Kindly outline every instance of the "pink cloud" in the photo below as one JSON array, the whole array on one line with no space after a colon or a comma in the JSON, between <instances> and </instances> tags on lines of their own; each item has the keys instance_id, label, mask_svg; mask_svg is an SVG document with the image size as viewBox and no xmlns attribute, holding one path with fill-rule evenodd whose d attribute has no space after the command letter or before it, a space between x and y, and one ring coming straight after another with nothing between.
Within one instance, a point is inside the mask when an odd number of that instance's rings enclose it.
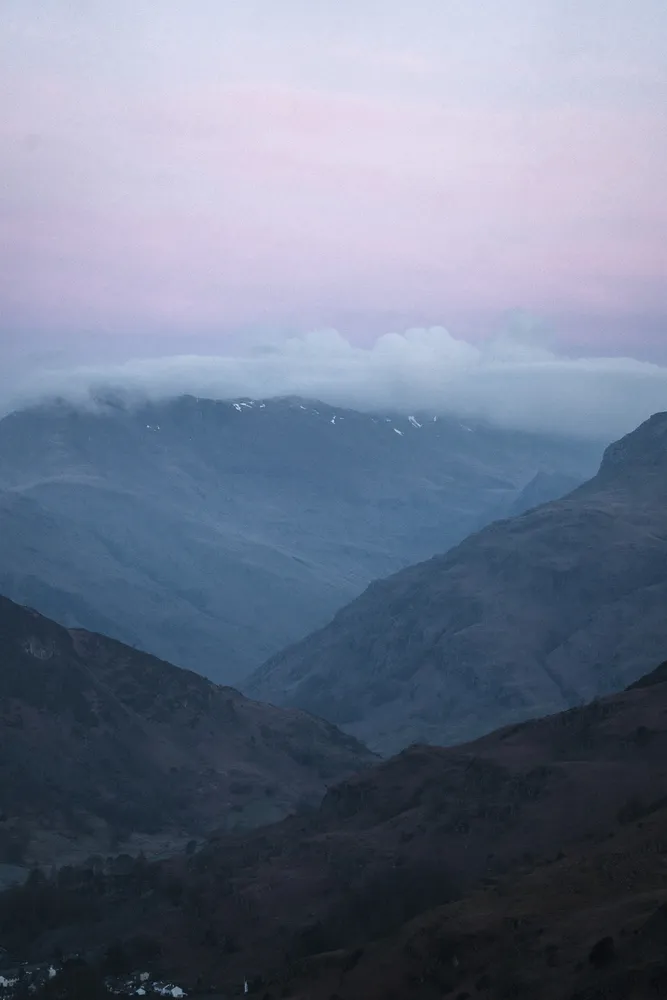
<instances>
[{"instance_id":1,"label":"pink cloud","mask_svg":"<svg viewBox=\"0 0 667 1000\"><path fill-rule=\"evenodd\" d=\"M62 79L46 77L24 83L20 100L5 118L0 138L9 153L10 201L0 241L0 260L7 279L9 314L20 327L46 324L160 325L181 329L316 316L322 324L343 307L372 315L427 313L444 321L467 312L493 315L518 303L548 313L631 314L641 308L665 313L667 205L659 195L667 152L667 129L660 111L615 111L562 104L533 110L388 100L278 86L188 86L140 95L75 90Z\"/></svg>"}]
</instances>

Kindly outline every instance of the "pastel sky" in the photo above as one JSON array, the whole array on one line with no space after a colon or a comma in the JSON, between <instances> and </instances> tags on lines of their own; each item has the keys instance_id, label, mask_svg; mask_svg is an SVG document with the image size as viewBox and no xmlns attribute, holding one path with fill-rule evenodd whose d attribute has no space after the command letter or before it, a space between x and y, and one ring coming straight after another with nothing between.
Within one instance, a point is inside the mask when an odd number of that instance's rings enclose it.
<instances>
[{"instance_id":1,"label":"pastel sky","mask_svg":"<svg viewBox=\"0 0 667 1000\"><path fill-rule=\"evenodd\" d=\"M4 0L0 19L0 332L5 357L79 352L88 359L208 349L263 331L298 333L332 326L359 344L392 330L440 324L473 342L501 328L509 311L519 308L540 319L560 348L665 359L667 351L667 15L665 0L187 0Z\"/></svg>"}]
</instances>

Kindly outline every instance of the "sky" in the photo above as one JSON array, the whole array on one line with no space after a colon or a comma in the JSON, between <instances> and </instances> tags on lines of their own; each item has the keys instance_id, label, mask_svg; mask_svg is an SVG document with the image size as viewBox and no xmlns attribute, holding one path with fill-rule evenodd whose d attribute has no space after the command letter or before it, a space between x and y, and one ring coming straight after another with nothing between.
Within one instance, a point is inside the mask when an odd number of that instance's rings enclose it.
<instances>
[{"instance_id":1,"label":"sky","mask_svg":"<svg viewBox=\"0 0 667 1000\"><path fill-rule=\"evenodd\" d=\"M144 0L2 0L0 43L0 395L51 368L116 366L186 356L222 358L246 354L258 344L335 329L352 350L374 351L377 338L394 333L414 348L408 329L449 331L447 345L462 343L489 359L487 344L509 336L562 360L624 357L667 364L667 4L660 0L509 0L476 4L463 0Z\"/></svg>"}]
</instances>

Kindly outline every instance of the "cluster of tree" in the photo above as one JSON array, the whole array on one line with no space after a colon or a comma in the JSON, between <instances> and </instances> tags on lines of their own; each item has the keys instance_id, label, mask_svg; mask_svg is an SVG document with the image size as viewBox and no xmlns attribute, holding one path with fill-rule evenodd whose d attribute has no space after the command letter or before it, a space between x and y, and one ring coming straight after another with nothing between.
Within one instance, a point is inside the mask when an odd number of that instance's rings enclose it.
<instances>
[{"instance_id":1,"label":"cluster of tree","mask_svg":"<svg viewBox=\"0 0 667 1000\"><path fill-rule=\"evenodd\" d=\"M82 868L65 866L48 874L38 868L33 869L24 884L14 886L0 894L0 935L12 951L22 954L28 946L42 935L66 926L94 922L101 918L107 910L110 899L136 898L149 889L155 888L165 882L165 893L174 891L158 864L148 862L142 854L135 858L125 855L107 862L93 858Z\"/></svg>"}]
</instances>

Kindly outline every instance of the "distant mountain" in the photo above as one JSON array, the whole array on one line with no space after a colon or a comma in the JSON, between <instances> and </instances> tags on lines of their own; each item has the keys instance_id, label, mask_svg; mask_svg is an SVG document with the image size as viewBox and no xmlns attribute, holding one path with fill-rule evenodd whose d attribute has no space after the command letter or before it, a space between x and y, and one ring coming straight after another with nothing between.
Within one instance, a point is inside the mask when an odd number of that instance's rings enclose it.
<instances>
[{"instance_id":1,"label":"distant mountain","mask_svg":"<svg viewBox=\"0 0 667 1000\"><path fill-rule=\"evenodd\" d=\"M269 660L246 685L247 691L274 703L307 708L367 740L373 748L390 753L414 741L449 744L531 716L563 709L616 689L639 677L667 646L667 414L658 414L606 451L599 474L565 498L489 526L448 552L371 585L362 596L340 611L329 625Z\"/></svg>"},{"instance_id":2,"label":"distant mountain","mask_svg":"<svg viewBox=\"0 0 667 1000\"><path fill-rule=\"evenodd\" d=\"M299 712L278 709L250 701L233 689L220 687L201 677L99 635L77 630L67 630L34 612L0 597L0 863L52 862L144 846L149 851L218 828L243 828L279 819L301 804L317 805L328 784L370 763L373 757L361 744L329 724Z\"/></svg>"},{"instance_id":3,"label":"distant mountain","mask_svg":"<svg viewBox=\"0 0 667 1000\"><path fill-rule=\"evenodd\" d=\"M633 689L550 717L502 729L478 741L448 749L416 746L331 788L317 811L237 836L217 835L192 858L178 857L118 874L116 865L72 872L48 887L37 885L0 899L0 931L4 945L19 958L48 962L55 946L98 961L117 941L129 956L149 942L153 951L145 967L194 991L197 979L228 996L248 978L254 996L360 1000L393 997L534 997L543 999L662 996L648 989L664 961L667 822L667 686L664 667ZM601 992L614 975L619 992Z\"/></svg>"},{"instance_id":4,"label":"distant mountain","mask_svg":"<svg viewBox=\"0 0 667 1000\"><path fill-rule=\"evenodd\" d=\"M449 547L511 505L537 473L585 478L597 467L602 447L591 443L501 430L479 423L462 424L451 419L365 414L301 400L215 402L184 396L173 401L129 407L107 399L91 412L60 403L14 413L0 422L0 590L69 626L97 630L224 682L238 681L273 653L319 627L374 579Z\"/></svg>"},{"instance_id":5,"label":"distant mountain","mask_svg":"<svg viewBox=\"0 0 667 1000\"><path fill-rule=\"evenodd\" d=\"M504 517L514 517L522 514L529 510L565 496L573 491L582 484L582 480L577 477L558 472L549 472L540 470L508 507L504 513Z\"/></svg>"}]
</instances>

